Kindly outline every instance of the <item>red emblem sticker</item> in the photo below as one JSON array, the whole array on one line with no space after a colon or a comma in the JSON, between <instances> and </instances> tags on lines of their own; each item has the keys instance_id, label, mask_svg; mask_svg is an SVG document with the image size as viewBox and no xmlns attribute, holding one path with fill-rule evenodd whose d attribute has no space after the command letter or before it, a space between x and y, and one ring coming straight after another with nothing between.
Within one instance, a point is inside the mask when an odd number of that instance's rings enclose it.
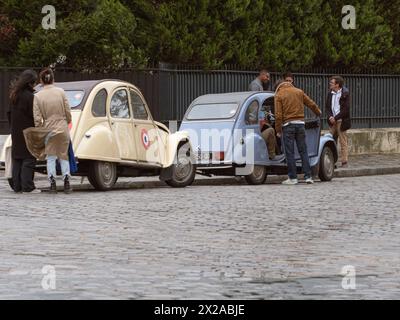
<instances>
[{"instance_id":1,"label":"red emblem sticker","mask_svg":"<svg viewBox=\"0 0 400 320\"><path fill-rule=\"evenodd\" d=\"M148 149L150 145L150 141L148 133L146 129L142 129L141 132L141 137L142 143L145 149Z\"/></svg>"}]
</instances>

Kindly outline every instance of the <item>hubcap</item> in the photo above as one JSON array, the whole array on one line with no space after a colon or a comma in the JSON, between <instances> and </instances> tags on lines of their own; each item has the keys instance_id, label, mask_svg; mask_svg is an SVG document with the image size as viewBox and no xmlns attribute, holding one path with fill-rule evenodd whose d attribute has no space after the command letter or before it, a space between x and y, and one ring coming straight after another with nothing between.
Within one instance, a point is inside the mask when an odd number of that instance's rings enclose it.
<instances>
[{"instance_id":1,"label":"hubcap","mask_svg":"<svg viewBox=\"0 0 400 320\"><path fill-rule=\"evenodd\" d=\"M333 163L332 159L329 153L326 153L324 159L324 167L326 171L326 173L329 177L333 175L334 166Z\"/></svg>"},{"instance_id":2,"label":"hubcap","mask_svg":"<svg viewBox=\"0 0 400 320\"><path fill-rule=\"evenodd\" d=\"M257 179L261 179L263 176L264 172L264 168L261 166L255 166L253 172L253 176Z\"/></svg>"},{"instance_id":3,"label":"hubcap","mask_svg":"<svg viewBox=\"0 0 400 320\"><path fill-rule=\"evenodd\" d=\"M185 179L191 174L192 170L192 164L190 160L187 156L183 155L179 155L181 156L178 156L178 162L175 167L175 176L177 180L181 181Z\"/></svg>"},{"instance_id":4,"label":"hubcap","mask_svg":"<svg viewBox=\"0 0 400 320\"><path fill-rule=\"evenodd\" d=\"M103 182L107 184L109 184L112 182L113 178L113 166L112 164L107 162L103 162L100 166L100 170Z\"/></svg>"}]
</instances>

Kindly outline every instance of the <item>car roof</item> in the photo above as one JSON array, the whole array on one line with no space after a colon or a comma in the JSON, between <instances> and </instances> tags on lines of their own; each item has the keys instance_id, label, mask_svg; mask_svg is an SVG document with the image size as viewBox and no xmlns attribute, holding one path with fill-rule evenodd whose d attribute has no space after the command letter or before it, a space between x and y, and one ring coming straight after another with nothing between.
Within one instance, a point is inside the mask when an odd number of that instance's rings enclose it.
<instances>
[{"instance_id":1,"label":"car roof","mask_svg":"<svg viewBox=\"0 0 400 320\"><path fill-rule=\"evenodd\" d=\"M83 90L86 92L88 92L94 87L98 84L104 80L91 80L89 81L82 81L62 82L55 82L54 85L61 88L65 90Z\"/></svg>"},{"instance_id":2,"label":"car roof","mask_svg":"<svg viewBox=\"0 0 400 320\"><path fill-rule=\"evenodd\" d=\"M55 82L54 85L61 88L65 90L82 90L88 93L97 85L103 82L118 82L132 85L132 84L122 80L116 79L102 79L100 80L86 80L82 81L60 82ZM36 90L40 91L42 87L41 85L36 86Z\"/></svg>"},{"instance_id":3,"label":"car roof","mask_svg":"<svg viewBox=\"0 0 400 320\"><path fill-rule=\"evenodd\" d=\"M229 93L209 94L203 95L195 99L192 103L193 104L217 103L235 102L241 105L246 101L249 97L262 94L265 95L266 98L274 95L274 92L270 91L252 91L250 92L233 92Z\"/></svg>"}]
</instances>

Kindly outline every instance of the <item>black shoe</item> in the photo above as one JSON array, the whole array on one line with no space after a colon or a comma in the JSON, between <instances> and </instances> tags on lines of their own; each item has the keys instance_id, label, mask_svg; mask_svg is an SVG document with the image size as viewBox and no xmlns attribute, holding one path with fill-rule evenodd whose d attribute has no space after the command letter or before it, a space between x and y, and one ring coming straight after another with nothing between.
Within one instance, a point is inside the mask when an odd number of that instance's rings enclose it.
<instances>
[{"instance_id":1,"label":"black shoe","mask_svg":"<svg viewBox=\"0 0 400 320\"><path fill-rule=\"evenodd\" d=\"M54 177L52 177L54 176L50 177L50 188L49 192L52 193L57 193L56 181Z\"/></svg>"},{"instance_id":2,"label":"black shoe","mask_svg":"<svg viewBox=\"0 0 400 320\"><path fill-rule=\"evenodd\" d=\"M64 179L64 193L69 194L72 192L72 189L70 185L69 177L67 175Z\"/></svg>"}]
</instances>

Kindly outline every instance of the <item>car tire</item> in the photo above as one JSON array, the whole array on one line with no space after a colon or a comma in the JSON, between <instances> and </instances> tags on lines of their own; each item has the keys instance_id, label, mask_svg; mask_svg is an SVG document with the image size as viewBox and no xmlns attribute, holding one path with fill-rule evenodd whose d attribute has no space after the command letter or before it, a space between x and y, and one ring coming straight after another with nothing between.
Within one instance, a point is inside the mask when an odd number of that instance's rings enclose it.
<instances>
[{"instance_id":1,"label":"car tire","mask_svg":"<svg viewBox=\"0 0 400 320\"><path fill-rule=\"evenodd\" d=\"M13 179L11 178L6 179L8 180L9 185L12 190L14 190L14 186Z\"/></svg>"},{"instance_id":2,"label":"car tire","mask_svg":"<svg viewBox=\"0 0 400 320\"><path fill-rule=\"evenodd\" d=\"M192 184L195 178L196 171L195 160L190 149L190 144L186 143L180 146L175 157L175 162L172 166L172 178L165 181L170 187L180 188L188 186Z\"/></svg>"},{"instance_id":3,"label":"car tire","mask_svg":"<svg viewBox=\"0 0 400 320\"><path fill-rule=\"evenodd\" d=\"M333 153L330 147L326 146L325 146L322 151L319 163L319 168L318 175L321 181L331 181L333 177L335 164L334 157Z\"/></svg>"},{"instance_id":4,"label":"car tire","mask_svg":"<svg viewBox=\"0 0 400 320\"><path fill-rule=\"evenodd\" d=\"M105 191L111 190L115 184L118 178L117 173L117 169L116 164L111 162L93 161L89 167L88 179L90 183L96 190Z\"/></svg>"},{"instance_id":5,"label":"car tire","mask_svg":"<svg viewBox=\"0 0 400 320\"><path fill-rule=\"evenodd\" d=\"M260 185L265 183L267 176L267 168L264 166L255 165L254 168L253 172L249 175L246 175L245 178L247 183L251 185Z\"/></svg>"}]
</instances>

